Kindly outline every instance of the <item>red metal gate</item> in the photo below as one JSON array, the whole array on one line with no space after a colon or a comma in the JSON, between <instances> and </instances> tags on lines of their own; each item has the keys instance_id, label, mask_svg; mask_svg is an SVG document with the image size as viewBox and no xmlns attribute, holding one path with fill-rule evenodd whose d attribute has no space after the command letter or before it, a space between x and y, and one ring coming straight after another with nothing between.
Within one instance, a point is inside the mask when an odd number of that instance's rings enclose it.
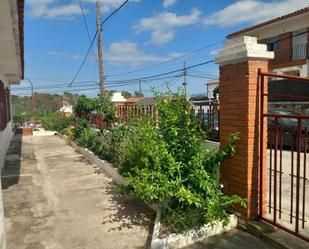
<instances>
[{"instance_id":1,"label":"red metal gate","mask_svg":"<svg viewBox=\"0 0 309 249\"><path fill-rule=\"evenodd\" d=\"M271 85L273 81L266 85L265 77L269 77L276 80L281 79L288 79L308 85L309 90L309 78L293 76L259 72L260 86L260 97L261 103L260 108L261 112L260 121L260 157L260 179L259 214L261 219L266 221L309 242L309 199L305 194L309 194L308 171L309 142L308 138L309 132L309 109L294 109L288 106L303 105L307 103L309 108L309 94L303 94L303 96L293 96L293 92L285 94L271 92L265 93L265 89ZM270 108L268 98L277 98L281 104L278 109ZM267 148L265 152L265 139L267 139ZM264 103L268 103L267 109ZM267 137L265 130L267 126ZM266 157L266 161L262 159Z\"/></svg>"}]
</instances>

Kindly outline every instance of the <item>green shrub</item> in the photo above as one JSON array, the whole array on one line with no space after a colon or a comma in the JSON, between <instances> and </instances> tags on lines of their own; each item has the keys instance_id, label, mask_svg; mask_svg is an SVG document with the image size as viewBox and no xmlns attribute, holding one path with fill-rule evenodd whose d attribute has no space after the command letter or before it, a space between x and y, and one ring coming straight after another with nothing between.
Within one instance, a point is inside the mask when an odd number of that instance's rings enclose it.
<instances>
[{"instance_id":1,"label":"green shrub","mask_svg":"<svg viewBox=\"0 0 309 249\"><path fill-rule=\"evenodd\" d=\"M72 123L72 118L70 117L64 117L62 116L58 113L52 113L45 117L41 120L43 127L46 130L50 130L59 132L63 133Z\"/></svg>"},{"instance_id":2,"label":"green shrub","mask_svg":"<svg viewBox=\"0 0 309 249\"><path fill-rule=\"evenodd\" d=\"M104 144L102 140L99 136L96 136L96 137L92 144L90 150L91 148L91 151L97 155L100 159L105 159L106 155L105 157L106 152L105 154L105 148Z\"/></svg>"},{"instance_id":3,"label":"green shrub","mask_svg":"<svg viewBox=\"0 0 309 249\"><path fill-rule=\"evenodd\" d=\"M78 140L78 145L89 149L93 148L95 141L97 137L97 132L90 128L84 128L81 133L80 138Z\"/></svg>"},{"instance_id":4,"label":"green shrub","mask_svg":"<svg viewBox=\"0 0 309 249\"><path fill-rule=\"evenodd\" d=\"M73 140L80 138L84 130L85 129L89 128L89 122L84 118L76 117L75 121L75 125L73 135Z\"/></svg>"},{"instance_id":5,"label":"green shrub","mask_svg":"<svg viewBox=\"0 0 309 249\"><path fill-rule=\"evenodd\" d=\"M120 152L124 161L120 161L119 170L128 180L129 184L124 190L145 201L159 204L162 210L163 218L168 227L173 231L180 232L186 229L197 227L206 223L210 223L217 219L227 222L229 209L234 203L245 205L245 201L237 196L227 196L222 193L217 176L217 170L221 162L235 153L235 147L238 139L238 135L231 136L230 145L224 150L204 150L202 146L204 135L196 123L196 119L192 113L190 103L186 101L182 95L172 95L159 100L157 106L159 121L159 128L154 127L151 120L143 120L137 123L126 136L126 146L120 146Z\"/></svg>"},{"instance_id":6,"label":"green shrub","mask_svg":"<svg viewBox=\"0 0 309 249\"><path fill-rule=\"evenodd\" d=\"M127 143L129 138L128 135L132 130L135 126L128 124L124 125L122 125L115 127L110 128L106 133L105 131L104 141L107 150L106 157L105 159L111 162L116 166L117 166L123 161L123 157L122 152L121 150L124 145L125 147Z\"/></svg>"},{"instance_id":7,"label":"green shrub","mask_svg":"<svg viewBox=\"0 0 309 249\"><path fill-rule=\"evenodd\" d=\"M144 201L159 204L162 211L162 219L171 231L180 232L192 228L198 227L206 223L211 223L216 220L221 220L226 224L228 220L228 213L231 206L235 204L246 205L246 201L237 196L228 196L223 194L218 180L218 170L222 161L235 154L238 134L231 135L229 146L222 150L204 150L203 146L205 134L199 127L195 116L191 111L191 103L187 101L182 94L170 95L157 99L158 127L154 126L152 120L145 118L138 120L128 125L123 125L104 131L100 134L89 128L87 120L83 119L77 119L74 133L78 140L78 144L91 150L100 157L111 161L119 168L119 172L128 180L129 185L121 190Z\"/></svg>"},{"instance_id":8,"label":"green shrub","mask_svg":"<svg viewBox=\"0 0 309 249\"><path fill-rule=\"evenodd\" d=\"M78 100L75 106L74 107L74 112L78 114L84 114L87 118L89 114L94 113L99 114L103 121L111 121L116 120L116 106L111 101L111 93L109 92L105 92L105 94L100 96L97 98L87 98L86 96L82 95Z\"/></svg>"}]
</instances>

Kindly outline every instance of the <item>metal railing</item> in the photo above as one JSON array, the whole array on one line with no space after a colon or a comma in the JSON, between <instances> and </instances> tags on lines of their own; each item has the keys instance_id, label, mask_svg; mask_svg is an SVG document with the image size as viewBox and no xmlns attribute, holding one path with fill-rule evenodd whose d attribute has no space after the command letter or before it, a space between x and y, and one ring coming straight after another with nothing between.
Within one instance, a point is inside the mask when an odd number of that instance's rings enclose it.
<instances>
[{"instance_id":1,"label":"metal railing","mask_svg":"<svg viewBox=\"0 0 309 249\"><path fill-rule=\"evenodd\" d=\"M302 100L307 101L309 98L305 96L290 95L294 92L286 94L279 94L271 92L267 93L267 84L266 77L272 77L292 80L305 81L309 85L309 78L287 75L283 75L259 72L260 82L260 97L261 101L260 110L262 110L260 116L260 143L259 204L259 214L260 218L278 227L299 237L304 240L309 241L309 228L308 223L309 217L308 208L309 204L308 199L308 180L309 170L307 157L309 156L308 152L309 144L308 136L309 128L309 115L291 112L265 110L264 103L269 97L276 97L285 98L291 100ZM269 145L266 148L265 144Z\"/></svg>"},{"instance_id":2,"label":"metal railing","mask_svg":"<svg viewBox=\"0 0 309 249\"><path fill-rule=\"evenodd\" d=\"M198 119L199 124L201 128L207 131L207 139L217 141L219 141L220 136L218 135L220 134L219 129L220 125L219 114L220 114L219 101L217 100L207 100L203 101L193 101L194 109L196 115Z\"/></svg>"},{"instance_id":3,"label":"metal railing","mask_svg":"<svg viewBox=\"0 0 309 249\"><path fill-rule=\"evenodd\" d=\"M293 46L292 49L292 59L293 61L297 60L301 60L309 58L308 57L308 44L306 43L302 43L304 44L298 44Z\"/></svg>"},{"instance_id":4,"label":"metal railing","mask_svg":"<svg viewBox=\"0 0 309 249\"><path fill-rule=\"evenodd\" d=\"M308 43L301 43L303 44L299 44L288 47L282 48L279 44L279 48L278 49L274 51L275 55L274 59L273 59L269 61L270 65L275 65L289 62L302 60L309 59Z\"/></svg>"},{"instance_id":5,"label":"metal railing","mask_svg":"<svg viewBox=\"0 0 309 249\"><path fill-rule=\"evenodd\" d=\"M86 115L81 113L78 115L84 117L92 124L98 128L102 128L105 129L113 126L120 123L125 124L133 122L138 119L144 117L148 117L153 120L154 125L158 126L158 115L157 110L155 105L118 105L116 111L118 119L117 121L104 121L99 114L93 113ZM192 111L195 115L197 119L199 127L207 132L207 139L215 141L219 141L219 104L218 100L210 100L208 101L193 101L193 107Z\"/></svg>"}]
</instances>

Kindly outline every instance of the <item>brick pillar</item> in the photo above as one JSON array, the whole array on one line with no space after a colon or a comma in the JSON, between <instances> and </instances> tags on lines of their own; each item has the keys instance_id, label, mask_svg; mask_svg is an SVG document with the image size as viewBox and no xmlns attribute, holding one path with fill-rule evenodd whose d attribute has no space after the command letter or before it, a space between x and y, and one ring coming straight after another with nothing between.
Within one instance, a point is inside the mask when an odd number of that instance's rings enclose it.
<instances>
[{"instance_id":1,"label":"brick pillar","mask_svg":"<svg viewBox=\"0 0 309 249\"><path fill-rule=\"evenodd\" d=\"M235 211L239 211L244 219L250 220L256 217L258 213L258 205L259 183L258 179L259 173L259 135L260 111L258 75L258 68L264 72L268 72L268 60L274 57L273 52L267 52L266 45L258 44L256 38L250 37L239 37L226 42L216 61L220 66L220 143L221 147L226 147L231 134L236 131L240 133L240 140L237 146L237 151L236 155L224 162L221 168L221 181L224 186L224 193L231 195L238 195L248 200L248 208L235 207ZM266 132L265 134L264 145L265 157L263 160L266 160ZM266 185L262 187L266 192ZM265 170L262 175L267 175ZM267 102L264 106L267 108Z\"/></svg>"}]
</instances>

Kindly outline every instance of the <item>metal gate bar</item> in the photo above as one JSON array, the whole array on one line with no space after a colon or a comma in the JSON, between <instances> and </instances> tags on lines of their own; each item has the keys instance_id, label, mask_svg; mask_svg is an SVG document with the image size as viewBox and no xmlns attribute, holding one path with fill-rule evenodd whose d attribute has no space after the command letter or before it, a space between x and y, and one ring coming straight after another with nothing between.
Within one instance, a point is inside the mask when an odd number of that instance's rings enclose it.
<instances>
[{"instance_id":1,"label":"metal gate bar","mask_svg":"<svg viewBox=\"0 0 309 249\"><path fill-rule=\"evenodd\" d=\"M259 190L259 213L260 219L264 220L304 240L309 242L309 236L300 233L300 220L301 222L301 228L305 230L306 214L305 216L306 202L306 180L307 182L306 174L307 166L308 136L307 127L302 130L302 121L309 120L309 115L300 115L296 114L291 115L268 113L264 113L265 97L271 96L278 97L285 99L309 101L309 97L303 96L295 96L279 94L271 94L265 93L265 77L271 77L297 80L301 80L309 83L309 78L287 75L268 73L264 73L259 70L260 94L260 162L259 177L260 181ZM283 128L280 121L286 119L293 119L297 120L296 127L296 133L291 132L290 147L291 168L289 173L284 173L283 166ZM287 174L291 176L290 179L291 183L290 202L289 213L282 205L282 189L283 173L287 178ZM270 157L269 164L269 170L267 174L269 177L268 186L263 174L265 169L264 160L264 140L268 138L269 144L269 153ZM268 128L268 136L264 138L264 118L274 120L274 129ZM268 208L268 215L264 213L264 209L263 202L264 198L263 185L266 183L268 190L268 196L267 200L269 205ZM289 217L289 223L294 226L294 229L289 226L285 223L284 225L279 223L282 218L282 213L285 213L285 217ZM302 149L304 150L302 156ZM303 169L301 173L301 166Z\"/></svg>"}]
</instances>

